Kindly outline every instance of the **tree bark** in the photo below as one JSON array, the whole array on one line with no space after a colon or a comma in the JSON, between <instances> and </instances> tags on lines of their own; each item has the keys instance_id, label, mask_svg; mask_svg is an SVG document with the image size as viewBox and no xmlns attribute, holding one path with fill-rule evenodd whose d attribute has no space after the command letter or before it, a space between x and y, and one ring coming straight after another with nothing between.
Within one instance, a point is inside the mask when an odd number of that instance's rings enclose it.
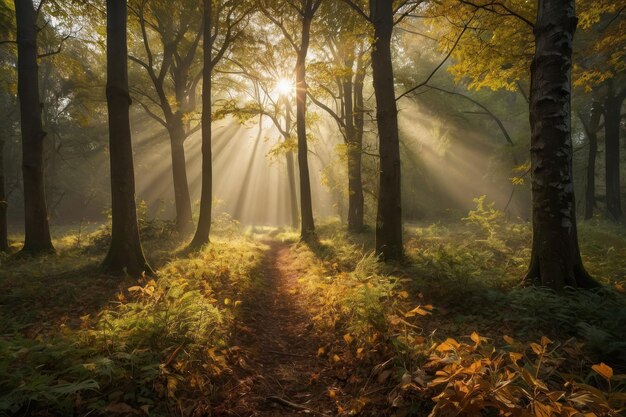
<instances>
[{"instance_id":1,"label":"tree bark","mask_svg":"<svg viewBox=\"0 0 626 417\"><path fill-rule=\"evenodd\" d=\"M348 174L348 229L350 232L357 233L363 230L363 212L364 200L362 187L361 170L361 163L362 153L361 144L358 140L355 124L354 107L354 92L353 77L350 73L342 82L342 89L344 108L344 119L346 135ZM350 70L352 61L350 61Z\"/></svg>"},{"instance_id":2,"label":"tree bark","mask_svg":"<svg viewBox=\"0 0 626 417\"><path fill-rule=\"evenodd\" d=\"M621 107L626 95L626 89L618 94L615 90L613 80L608 80L608 92L604 107L605 113L605 135L606 201L606 211L609 218L616 221L621 219L623 215L621 204L620 162L620 127Z\"/></svg>"},{"instance_id":3,"label":"tree bark","mask_svg":"<svg viewBox=\"0 0 626 417\"><path fill-rule=\"evenodd\" d=\"M153 273L145 258L140 240L136 214L134 170L129 113L130 99L128 88L127 55L127 11L126 0L107 0L107 82L106 91L108 111L112 209L112 232L109 250L102 264L102 269L108 273L119 274L124 273L137 277L144 273L151 274Z\"/></svg>"},{"instance_id":4,"label":"tree bark","mask_svg":"<svg viewBox=\"0 0 626 417\"><path fill-rule=\"evenodd\" d=\"M39 96L39 90L35 12L31 0L15 0L18 54L18 95L20 103L20 110L22 141L22 161L24 196L25 226L25 240L22 252L33 254L49 253L54 251L50 235L45 195L43 149L43 141L46 135L43 129L41 116L42 106Z\"/></svg>"},{"instance_id":5,"label":"tree bark","mask_svg":"<svg viewBox=\"0 0 626 417\"><path fill-rule=\"evenodd\" d=\"M8 226L7 213L8 205L5 187L4 162L4 149L5 143L4 139L0 139L0 252L9 252L8 235Z\"/></svg>"},{"instance_id":6,"label":"tree bark","mask_svg":"<svg viewBox=\"0 0 626 417\"><path fill-rule=\"evenodd\" d=\"M401 169L397 109L395 97L393 68L391 50L391 39L393 28L393 1L380 1L370 0L370 16L375 30L372 57L373 83L375 92L377 112L377 123L379 139L380 166L376 232L376 252L385 261L402 259L403 254L401 199Z\"/></svg>"},{"instance_id":7,"label":"tree bark","mask_svg":"<svg viewBox=\"0 0 626 417\"><path fill-rule=\"evenodd\" d=\"M600 122L603 112L602 106L597 102L593 101L590 113L589 120L587 120L581 115L580 119L583 124L584 128L589 144L589 148L587 166L587 179L585 197L585 208L584 219L588 220L593 218L594 210L596 206L595 182L596 170L595 168L598 150L597 133L599 129Z\"/></svg>"},{"instance_id":8,"label":"tree bark","mask_svg":"<svg viewBox=\"0 0 626 417\"><path fill-rule=\"evenodd\" d=\"M297 196L296 180L294 155L292 151L287 151L285 155L287 168L289 191L289 199L291 218L291 226L295 229L297 229L299 222L299 214ZM291 116L291 104L288 97L285 97L285 131L288 135L284 137L285 141L289 139L289 133L291 130L292 121Z\"/></svg>"},{"instance_id":9,"label":"tree bark","mask_svg":"<svg viewBox=\"0 0 626 417\"><path fill-rule=\"evenodd\" d=\"M585 288L597 285L584 268L578 244L572 165L573 150L571 136L571 87L572 45L577 22L574 0L540 0L535 28L535 54L531 67L530 120L531 130L531 170L533 217L533 239L530 266L525 278L528 282L560 290L567 286Z\"/></svg>"},{"instance_id":10,"label":"tree bark","mask_svg":"<svg viewBox=\"0 0 626 417\"><path fill-rule=\"evenodd\" d=\"M172 128L169 129L169 133L171 145L171 150L172 170L175 200L176 213L177 215L176 220L177 230L183 235L187 235L193 231L193 226L191 203L187 176L185 150L184 148L185 134L182 120L177 120L171 124Z\"/></svg>"},{"instance_id":11,"label":"tree bark","mask_svg":"<svg viewBox=\"0 0 626 417\"><path fill-rule=\"evenodd\" d=\"M310 38L310 33L311 25L314 14L311 0L307 0L302 17L302 21L301 44L297 54L296 73L296 103L298 150L298 159L300 186L301 224L301 239L304 241L311 241L316 239L315 228L312 205L312 199L309 170L308 161L308 149L306 127L306 103L307 95L306 72L306 60L308 53Z\"/></svg>"},{"instance_id":12,"label":"tree bark","mask_svg":"<svg viewBox=\"0 0 626 417\"><path fill-rule=\"evenodd\" d=\"M199 219L195 235L192 241L189 245L191 249L198 249L209 243L210 232L212 217L212 111L212 51L213 47L212 38L212 0L204 0L203 17L203 73L202 96L202 113L201 117L202 125L202 162L201 181L202 179Z\"/></svg>"}]
</instances>

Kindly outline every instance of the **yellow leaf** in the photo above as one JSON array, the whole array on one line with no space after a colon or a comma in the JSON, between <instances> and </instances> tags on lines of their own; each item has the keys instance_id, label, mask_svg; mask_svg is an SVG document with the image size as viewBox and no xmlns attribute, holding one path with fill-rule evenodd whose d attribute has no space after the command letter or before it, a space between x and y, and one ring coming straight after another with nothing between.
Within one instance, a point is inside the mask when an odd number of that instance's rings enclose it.
<instances>
[{"instance_id":1,"label":"yellow leaf","mask_svg":"<svg viewBox=\"0 0 626 417\"><path fill-rule=\"evenodd\" d=\"M516 342L515 341L512 337L505 335L504 334L503 338L507 344L512 345Z\"/></svg>"},{"instance_id":2,"label":"yellow leaf","mask_svg":"<svg viewBox=\"0 0 626 417\"><path fill-rule=\"evenodd\" d=\"M334 362L338 362L342 359L336 354L334 354L332 358Z\"/></svg>"},{"instance_id":3,"label":"yellow leaf","mask_svg":"<svg viewBox=\"0 0 626 417\"><path fill-rule=\"evenodd\" d=\"M437 346L437 351L442 352L451 351L456 350L460 348L460 345L455 339L449 338L447 340Z\"/></svg>"},{"instance_id":4,"label":"yellow leaf","mask_svg":"<svg viewBox=\"0 0 626 417\"><path fill-rule=\"evenodd\" d=\"M533 403L534 407L534 413L536 417L551 417L553 409L550 406L542 404L538 402L534 402L536 403Z\"/></svg>"},{"instance_id":5,"label":"yellow leaf","mask_svg":"<svg viewBox=\"0 0 626 417\"><path fill-rule=\"evenodd\" d=\"M242 303L242 301L238 300L236 302L235 300L234 306L237 307L241 305Z\"/></svg>"},{"instance_id":6,"label":"yellow leaf","mask_svg":"<svg viewBox=\"0 0 626 417\"><path fill-rule=\"evenodd\" d=\"M511 352L510 351L509 356L511 360L514 364L518 364L516 363L523 358L523 355L519 353L515 352Z\"/></svg>"},{"instance_id":7,"label":"yellow leaf","mask_svg":"<svg viewBox=\"0 0 626 417\"><path fill-rule=\"evenodd\" d=\"M608 380L611 380L613 376L613 372L612 368L607 365L603 363L592 365L592 369L601 376Z\"/></svg>"},{"instance_id":8,"label":"yellow leaf","mask_svg":"<svg viewBox=\"0 0 626 417\"><path fill-rule=\"evenodd\" d=\"M352 343L353 339L353 337L349 334L344 334L343 337L344 341L348 344Z\"/></svg>"},{"instance_id":9,"label":"yellow leaf","mask_svg":"<svg viewBox=\"0 0 626 417\"><path fill-rule=\"evenodd\" d=\"M470 337L472 341L474 341L477 345L480 344L481 341L481 337L475 332L473 332Z\"/></svg>"},{"instance_id":10,"label":"yellow leaf","mask_svg":"<svg viewBox=\"0 0 626 417\"><path fill-rule=\"evenodd\" d=\"M398 296L403 299L407 299L409 297L409 293L406 291L400 291L399 293L398 291Z\"/></svg>"},{"instance_id":11,"label":"yellow leaf","mask_svg":"<svg viewBox=\"0 0 626 417\"><path fill-rule=\"evenodd\" d=\"M132 286L127 289L130 292L141 291L144 289L140 286Z\"/></svg>"},{"instance_id":12,"label":"yellow leaf","mask_svg":"<svg viewBox=\"0 0 626 417\"><path fill-rule=\"evenodd\" d=\"M228 298L226 298L225 297L224 302L225 305L229 305L231 302L232 301Z\"/></svg>"},{"instance_id":13,"label":"yellow leaf","mask_svg":"<svg viewBox=\"0 0 626 417\"><path fill-rule=\"evenodd\" d=\"M412 317L417 315L424 316L431 314L431 313L421 306L417 306L417 307L409 311L404 314L405 317ZM428 307L430 306L426 306L424 307Z\"/></svg>"},{"instance_id":14,"label":"yellow leaf","mask_svg":"<svg viewBox=\"0 0 626 417\"><path fill-rule=\"evenodd\" d=\"M362 347L358 348L356 354L357 358L362 359L364 356L364 349L365 348Z\"/></svg>"},{"instance_id":15,"label":"yellow leaf","mask_svg":"<svg viewBox=\"0 0 626 417\"><path fill-rule=\"evenodd\" d=\"M319 347L317 351L317 356L321 356L325 354L325 348L323 347Z\"/></svg>"},{"instance_id":16,"label":"yellow leaf","mask_svg":"<svg viewBox=\"0 0 626 417\"><path fill-rule=\"evenodd\" d=\"M329 389L329 390L328 394L330 398L334 399L336 396L336 390L332 389Z\"/></svg>"},{"instance_id":17,"label":"yellow leaf","mask_svg":"<svg viewBox=\"0 0 626 417\"><path fill-rule=\"evenodd\" d=\"M530 346L534 352L534 353L538 355L542 355L544 353L544 349L543 347L536 343L531 343Z\"/></svg>"},{"instance_id":18,"label":"yellow leaf","mask_svg":"<svg viewBox=\"0 0 626 417\"><path fill-rule=\"evenodd\" d=\"M552 344L552 340L545 336L542 336L541 340L541 344L543 347L548 346L551 342Z\"/></svg>"}]
</instances>

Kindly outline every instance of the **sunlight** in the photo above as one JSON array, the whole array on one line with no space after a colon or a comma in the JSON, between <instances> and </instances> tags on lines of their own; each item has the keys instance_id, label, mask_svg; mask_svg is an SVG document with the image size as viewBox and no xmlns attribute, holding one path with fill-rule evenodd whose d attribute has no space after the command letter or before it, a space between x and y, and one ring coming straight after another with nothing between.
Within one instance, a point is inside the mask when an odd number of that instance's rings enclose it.
<instances>
[{"instance_id":1,"label":"sunlight","mask_svg":"<svg viewBox=\"0 0 626 417\"><path fill-rule=\"evenodd\" d=\"M291 94L295 89L295 85L294 85L293 81L287 78L280 78L277 82L275 90L279 95L283 96Z\"/></svg>"}]
</instances>

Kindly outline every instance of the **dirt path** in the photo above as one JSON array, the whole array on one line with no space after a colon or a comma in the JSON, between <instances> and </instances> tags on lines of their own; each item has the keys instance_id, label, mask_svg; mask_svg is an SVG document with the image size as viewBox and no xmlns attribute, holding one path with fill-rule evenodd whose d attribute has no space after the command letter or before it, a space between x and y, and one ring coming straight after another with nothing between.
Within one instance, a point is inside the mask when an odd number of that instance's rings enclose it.
<instances>
[{"instance_id":1,"label":"dirt path","mask_svg":"<svg viewBox=\"0 0 626 417\"><path fill-rule=\"evenodd\" d=\"M307 300L298 290L297 273L293 267L289 245L271 241L260 271L263 281L260 288L254 292L252 300L244 300L244 311L237 325L237 331L232 344L240 347L234 381L227 391L225 400L217 409L217 416L291 416L303 414L332 416L336 407L327 392L330 382L325 374L326 362L317 357L317 350L324 343L315 332L311 318L306 308Z\"/></svg>"}]
</instances>

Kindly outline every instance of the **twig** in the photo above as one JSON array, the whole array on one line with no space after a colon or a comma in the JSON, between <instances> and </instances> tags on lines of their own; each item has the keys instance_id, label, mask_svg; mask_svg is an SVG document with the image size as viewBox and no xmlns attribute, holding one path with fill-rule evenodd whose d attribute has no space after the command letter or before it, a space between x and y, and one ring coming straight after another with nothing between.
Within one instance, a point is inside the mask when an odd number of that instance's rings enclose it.
<instances>
[{"instance_id":1,"label":"twig","mask_svg":"<svg viewBox=\"0 0 626 417\"><path fill-rule=\"evenodd\" d=\"M265 399L268 401L272 401L281 405L283 405L296 410L303 411L308 413L325 414L309 408L303 405L297 404L280 397L276 396L269 396Z\"/></svg>"}]
</instances>

